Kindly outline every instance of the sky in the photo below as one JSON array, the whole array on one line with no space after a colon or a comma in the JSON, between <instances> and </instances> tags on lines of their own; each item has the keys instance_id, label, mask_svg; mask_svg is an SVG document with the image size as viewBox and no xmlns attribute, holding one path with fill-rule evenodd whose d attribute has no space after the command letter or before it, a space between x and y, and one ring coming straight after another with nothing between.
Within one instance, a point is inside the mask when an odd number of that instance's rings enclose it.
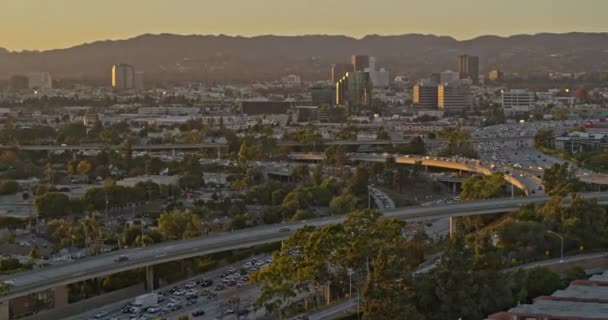
<instances>
[{"instance_id":1,"label":"sky","mask_svg":"<svg viewBox=\"0 0 608 320\"><path fill-rule=\"evenodd\" d=\"M109 39L125 39L146 33L205 34L219 34L249 36L270 34L287 35L320 34L341 34L359 38L369 34L389 35L415 33L445 35L460 39L468 39L487 34L505 36L524 33L585 31L590 32L608 32L608 20L605 16L608 11L608 0L352 0L0 0L0 46L12 50L41 50L70 47L78 44Z\"/></svg>"}]
</instances>

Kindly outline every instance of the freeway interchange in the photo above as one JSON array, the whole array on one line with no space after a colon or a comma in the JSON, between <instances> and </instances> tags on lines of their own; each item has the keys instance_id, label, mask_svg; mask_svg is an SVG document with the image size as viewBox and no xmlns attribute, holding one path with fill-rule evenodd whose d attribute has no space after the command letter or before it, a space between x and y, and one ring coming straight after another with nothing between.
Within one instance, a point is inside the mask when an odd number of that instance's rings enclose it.
<instances>
[{"instance_id":1,"label":"freeway interchange","mask_svg":"<svg viewBox=\"0 0 608 320\"><path fill-rule=\"evenodd\" d=\"M11 281L14 285L7 294L0 297L1 302L32 293L55 288L64 285L132 269L150 266L161 263L234 249L250 247L256 245L284 240L298 229L308 225L318 227L342 222L346 218L341 216L317 219L306 221L266 226L235 232L186 240L167 242L151 246L120 251L87 258L66 264L34 270L0 278L0 281ZM472 215L489 214L514 211L527 204L546 202L548 198L544 196L535 197L499 199L478 201L469 201L456 204L410 207L384 211L384 217L410 221ZM595 198L601 204L608 204L608 192L594 192L580 194L586 198ZM117 262L116 258L122 255L127 255L129 259L123 262Z\"/></svg>"}]
</instances>

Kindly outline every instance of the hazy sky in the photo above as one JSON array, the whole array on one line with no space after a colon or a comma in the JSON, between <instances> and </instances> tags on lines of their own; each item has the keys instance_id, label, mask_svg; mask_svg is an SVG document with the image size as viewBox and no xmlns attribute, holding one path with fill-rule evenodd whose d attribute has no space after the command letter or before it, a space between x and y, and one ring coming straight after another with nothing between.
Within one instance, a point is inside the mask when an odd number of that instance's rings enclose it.
<instances>
[{"instance_id":1,"label":"hazy sky","mask_svg":"<svg viewBox=\"0 0 608 320\"><path fill-rule=\"evenodd\" d=\"M417 33L449 35L459 39L466 39L485 34L507 35L525 33L585 31L603 32L608 30L608 0L0 0L0 46L12 50L61 48L98 40L127 38L146 33L211 34L221 34L249 36L263 34L297 35L302 34L343 34L359 37L369 34L394 34Z\"/></svg>"}]
</instances>

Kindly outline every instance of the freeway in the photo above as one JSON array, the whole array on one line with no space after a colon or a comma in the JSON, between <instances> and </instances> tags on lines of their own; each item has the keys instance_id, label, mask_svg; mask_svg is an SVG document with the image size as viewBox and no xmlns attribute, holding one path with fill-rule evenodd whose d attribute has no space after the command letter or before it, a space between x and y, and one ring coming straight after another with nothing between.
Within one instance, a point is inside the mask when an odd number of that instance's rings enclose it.
<instances>
[{"instance_id":1,"label":"freeway","mask_svg":"<svg viewBox=\"0 0 608 320\"><path fill-rule=\"evenodd\" d=\"M241 231L187 240L168 242L142 248L129 249L87 258L70 263L29 271L8 276L0 277L0 281L12 281L14 285L7 294L0 297L0 302L28 294L50 289L68 284L132 269L149 266L161 263L239 248L245 248L265 243L277 242L285 239L298 229L308 225L318 227L342 222L346 218L341 216L324 218L286 224L272 225L248 229ZM544 195L535 197L500 199L477 201L471 201L444 205L401 208L384 212L385 217L409 221L414 221L459 216L488 214L514 211L526 204L546 202L548 198ZM608 204L608 192L597 192L580 194L586 198L596 198L600 204ZM119 255L128 255L130 260L123 262L114 262Z\"/></svg>"},{"instance_id":2,"label":"freeway","mask_svg":"<svg viewBox=\"0 0 608 320\"><path fill-rule=\"evenodd\" d=\"M392 154L375 154L354 153L347 155L351 161L374 162L384 162L390 157L394 157L396 163L409 164L419 163L424 166L444 168L473 172L488 175L495 171L499 171L503 172L508 171L512 174L505 174L506 180L522 190L537 190L541 183L539 177L543 175L543 170L503 165L498 165L493 169L487 167L488 163L483 164L479 161L471 159L459 158L461 159L448 158L416 156ZM602 174L584 172L576 175L581 182L591 184L608 185L608 175ZM326 159L325 153L291 153L288 158L295 160L321 161Z\"/></svg>"},{"instance_id":3,"label":"freeway","mask_svg":"<svg viewBox=\"0 0 608 320\"><path fill-rule=\"evenodd\" d=\"M0 146L0 149L11 149L15 148L20 150L33 151L70 151L93 150L101 150L109 148L121 148L117 145L93 144L83 144L81 145L28 145ZM193 150L209 148L226 148L230 145L226 143L199 143L197 144L173 144L139 145L133 145L132 150L145 150L149 151L154 150ZM339 145L343 145L347 146L352 145L392 145L407 144L411 140L403 139L394 139L392 140L330 140L322 141L321 144L326 146ZM475 144L486 141L501 141L524 140L534 138L532 137L506 137L504 138L472 138L468 141ZM310 146L309 142L285 141L280 141L277 146L290 146L294 147L303 146ZM445 140L439 139L429 140L435 142L446 142Z\"/></svg>"}]
</instances>

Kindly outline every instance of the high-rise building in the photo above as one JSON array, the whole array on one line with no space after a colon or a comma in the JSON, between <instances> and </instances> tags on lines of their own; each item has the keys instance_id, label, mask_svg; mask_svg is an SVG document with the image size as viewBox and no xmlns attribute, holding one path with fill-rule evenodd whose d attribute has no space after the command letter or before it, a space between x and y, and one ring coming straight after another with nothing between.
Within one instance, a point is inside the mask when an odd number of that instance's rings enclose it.
<instances>
[{"instance_id":1,"label":"high-rise building","mask_svg":"<svg viewBox=\"0 0 608 320\"><path fill-rule=\"evenodd\" d=\"M502 90L502 104L505 115L509 116L513 115L517 115L528 114L535 111L535 94L527 90Z\"/></svg>"},{"instance_id":2,"label":"high-rise building","mask_svg":"<svg viewBox=\"0 0 608 320\"><path fill-rule=\"evenodd\" d=\"M374 88L388 88L390 85L390 76L388 71L387 71L383 68L379 69L381 70L369 70L370 78Z\"/></svg>"},{"instance_id":3,"label":"high-rise building","mask_svg":"<svg viewBox=\"0 0 608 320\"><path fill-rule=\"evenodd\" d=\"M456 85L442 84L437 87L437 105L439 109L447 113L454 113L462 111L471 106L472 102L472 97L471 92L468 86L460 85Z\"/></svg>"},{"instance_id":4,"label":"high-rise building","mask_svg":"<svg viewBox=\"0 0 608 320\"><path fill-rule=\"evenodd\" d=\"M112 85L113 89L118 90L131 90L135 89L135 78L136 76L134 67L130 65L126 64L118 64L113 66L112 71Z\"/></svg>"},{"instance_id":5,"label":"high-rise building","mask_svg":"<svg viewBox=\"0 0 608 320\"><path fill-rule=\"evenodd\" d=\"M416 107L427 108L437 108L438 104L438 100L437 85L433 83L425 83L421 82L413 86L412 102Z\"/></svg>"},{"instance_id":6,"label":"high-rise building","mask_svg":"<svg viewBox=\"0 0 608 320\"><path fill-rule=\"evenodd\" d=\"M347 73L355 71L354 70L353 64L342 63L332 64L332 83L335 83L334 84L342 78L347 74Z\"/></svg>"},{"instance_id":7,"label":"high-rise building","mask_svg":"<svg viewBox=\"0 0 608 320\"><path fill-rule=\"evenodd\" d=\"M28 82L28 87L31 89L45 90L46 89L52 89L52 78L49 72L31 72L27 74Z\"/></svg>"},{"instance_id":8,"label":"high-rise building","mask_svg":"<svg viewBox=\"0 0 608 320\"><path fill-rule=\"evenodd\" d=\"M351 59L352 60L352 64L355 72L360 71L366 71L370 66L370 57L367 55L353 55Z\"/></svg>"},{"instance_id":9,"label":"high-rise building","mask_svg":"<svg viewBox=\"0 0 608 320\"><path fill-rule=\"evenodd\" d=\"M364 108L371 107L373 86L368 72L354 71L356 72L348 73L336 83L336 105L344 105L348 107L349 112L357 112Z\"/></svg>"},{"instance_id":10,"label":"high-rise building","mask_svg":"<svg viewBox=\"0 0 608 320\"><path fill-rule=\"evenodd\" d=\"M335 102L335 87L333 86L322 85L318 85L311 88L312 104L315 106L333 106Z\"/></svg>"},{"instance_id":11,"label":"high-rise building","mask_svg":"<svg viewBox=\"0 0 608 320\"><path fill-rule=\"evenodd\" d=\"M459 58L459 71L461 79L467 79L467 78L472 80L473 84L479 84L479 57L475 56L465 55L461 55Z\"/></svg>"}]
</instances>

